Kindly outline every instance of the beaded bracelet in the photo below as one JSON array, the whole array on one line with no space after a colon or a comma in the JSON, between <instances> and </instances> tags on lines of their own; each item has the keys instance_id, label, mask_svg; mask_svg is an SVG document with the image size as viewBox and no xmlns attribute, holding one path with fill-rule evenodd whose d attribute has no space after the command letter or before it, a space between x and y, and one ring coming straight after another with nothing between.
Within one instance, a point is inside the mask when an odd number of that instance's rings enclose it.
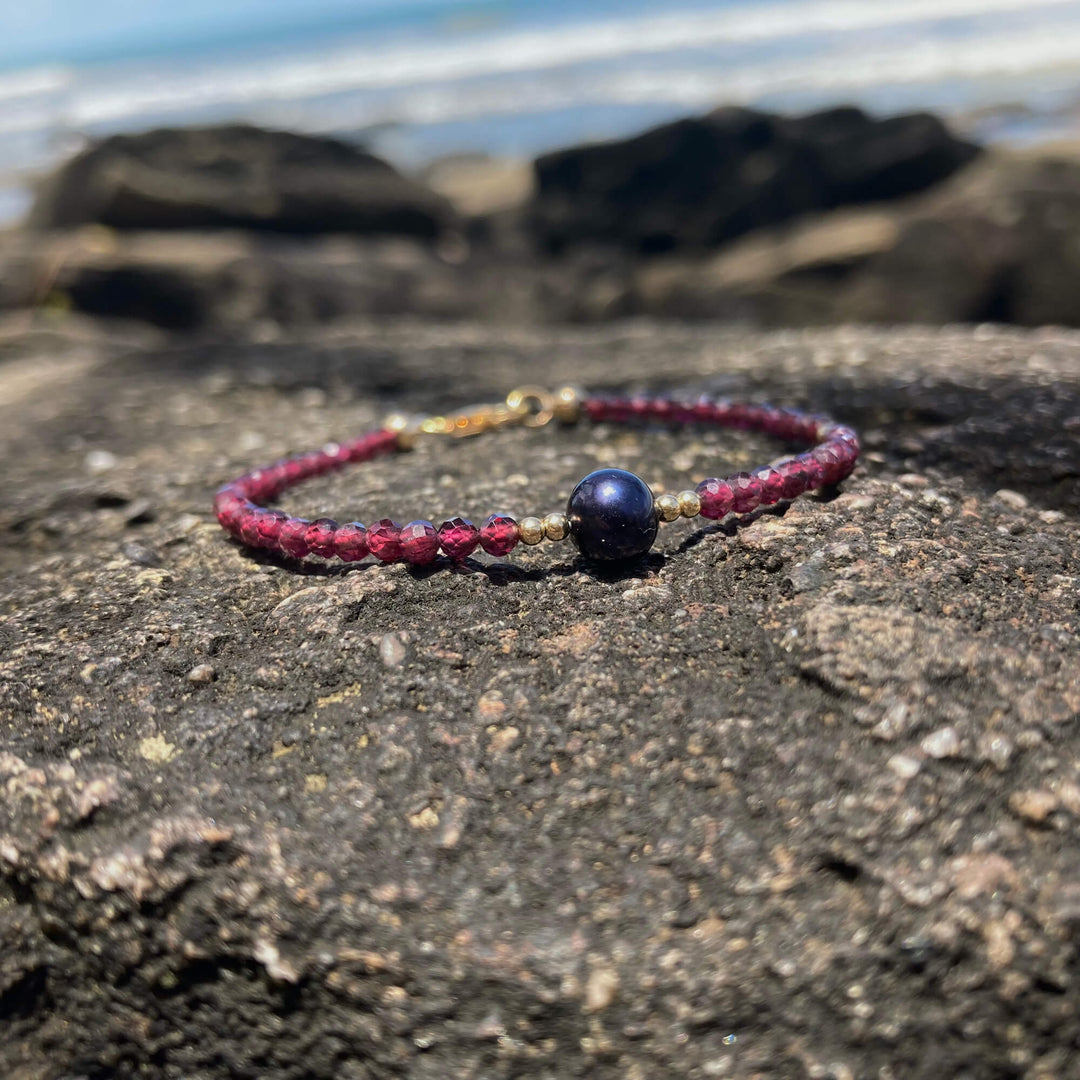
<instances>
[{"instance_id":1,"label":"beaded bracelet","mask_svg":"<svg viewBox=\"0 0 1080 1080\"><path fill-rule=\"evenodd\" d=\"M454 562L465 560L478 547L493 556L506 556L519 542L528 545L571 538L586 558L604 561L637 559L654 545L659 523L698 516L718 520L731 512L741 514L837 483L851 474L861 449L856 432L827 418L786 409L703 398L689 402L663 397L587 397L570 386L553 393L527 386L513 391L502 404L478 407L459 414L412 420L402 416L389 417L381 428L348 442L286 459L239 477L216 492L214 511L224 530L249 547L276 550L298 559L311 554L355 563L369 554L384 562L431 563L440 550ZM706 478L692 490L655 496L642 478L621 469L605 468L590 473L575 486L564 512L517 520L505 514L491 514L480 527L458 516L437 527L421 519L402 526L387 518L366 527L356 521L342 525L327 517L311 521L260 505L301 481L391 452L410 450L421 434L469 436L515 424L538 429L553 420L570 425L585 417L595 422L625 422L639 419L678 424L700 424L761 431L787 442L811 444L809 451L724 479Z\"/></svg>"}]
</instances>

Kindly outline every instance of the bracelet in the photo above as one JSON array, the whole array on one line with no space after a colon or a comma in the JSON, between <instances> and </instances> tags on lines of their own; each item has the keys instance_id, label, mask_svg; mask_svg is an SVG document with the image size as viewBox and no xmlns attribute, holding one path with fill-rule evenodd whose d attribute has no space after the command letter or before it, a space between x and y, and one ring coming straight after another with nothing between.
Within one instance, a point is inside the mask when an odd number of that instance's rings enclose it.
<instances>
[{"instance_id":1,"label":"bracelet","mask_svg":"<svg viewBox=\"0 0 1080 1080\"><path fill-rule=\"evenodd\" d=\"M493 556L505 556L517 545L572 539L582 554L592 560L615 561L639 558L653 546L660 523L698 516L716 520L732 512L742 514L838 483L852 472L861 449L855 430L826 418L786 409L702 397L690 403L667 397L587 397L570 386L551 393L530 386L514 390L502 404L479 406L458 414L414 419L393 415L381 428L347 442L290 458L246 474L218 489L213 506L219 522L228 533L248 547L275 550L297 559L309 555L355 563L369 554L384 562L431 563L440 550L454 562L461 562L479 548ZM310 521L261 505L303 480L388 453L411 450L420 435L470 436L516 424L538 429L553 421L572 425L584 417L594 422L654 421L677 424L699 424L760 431L789 443L809 444L811 449L749 472L704 480L692 490L656 496L640 477L620 469L602 468L584 477L572 491L565 512L518 519L494 513L480 526L456 516L438 526L421 519L402 525L386 518L366 527L356 521L341 525L328 517Z\"/></svg>"}]
</instances>

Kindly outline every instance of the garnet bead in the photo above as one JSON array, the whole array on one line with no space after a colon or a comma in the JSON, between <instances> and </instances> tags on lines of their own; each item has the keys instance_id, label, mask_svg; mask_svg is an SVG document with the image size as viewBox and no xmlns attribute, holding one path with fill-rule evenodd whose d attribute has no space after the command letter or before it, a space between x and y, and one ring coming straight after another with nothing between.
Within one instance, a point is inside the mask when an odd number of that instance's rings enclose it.
<instances>
[{"instance_id":1,"label":"garnet bead","mask_svg":"<svg viewBox=\"0 0 1080 1080\"><path fill-rule=\"evenodd\" d=\"M474 552L480 541L480 530L470 521L457 516L441 524L438 533L438 539L444 553L454 561L462 561Z\"/></svg>"},{"instance_id":2,"label":"garnet bead","mask_svg":"<svg viewBox=\"0 0 1080 1080\"><path fill-rule=\"evenodd\" d=\"M730 485L725 481L713 478L709 478L699 483L695 489L701 503L700 514L708 519L719 520L733 509L734 496Z\"/></svg>"},{"instance_id":3,"label":"garnet bead","mask_svg":"<svg viewBox=\"0 0 1080 1080\"><path fill-rule=\"evenodd\" d=\"M762 485L758 479L745 472L741 472L731 477L729 481L733 495L733 511L740 514L749 512L756 508L761 503Z\"/></svg>"},{"instance_id":4,"label":"garnet bead","mask_svg":"<svg viewBox=\"0 0 1080 1080\"><path fill-rule=\"evenodd\" d=\"M794 499L809 489L810 485L810 478L804 465L799 460L789 460L780 464L777 469L783 479L782 497L786 499Z\"/></svg>"},{"instance_id":5,"label":"garnet bead","mask_svg":"<svg viewBox=\"0 0 1080 1080\"><path fill-rule=\"evenodd\" d=\"M310 524L307 531L307 540L309 551L313 554L326 558L331 558L334 554L334 539L338 524L335 520L327 518L318 518Z\"/></svg>"},{"instance_id":6,"label":"garnet bead","mask_svg":"<svg viewBox=\"0 0 1080 1080\"><path fill-rule=\"evenodd\" d=\"M755 471L753 475L759 482L761 486L761 505L771 505L783 500L784 477L778 470L769 466L766 466Z\"/></svg>"},{"instance_id":7,"label":"garnet bead","mask_svg":"<svg viewBox=\"0 0 1080 1080\"><path fill-rule=\"evenodd\" d=\"M487 553L497 557L505 556L517 545L519 538L518 524L512 517L496 514L488 517L480 530L480 545Z\"/></svg>"},{"instance_id":8,"label":"garnet bead","mask_svg":"<svg viewBox=\"0 0 1080 1080\"><path fill-rule=\"evenodd\" d=\"M243 513L239 520L239 537L244 544L253 547L259 546L259 538L257 529L259 516L262 511L261 508L252 506Z\"/></svg>"},{"instance_id":9,"label":"garnet bead","mask_svg":"<svg viewBox=\"0 0 1080 1080\"><path fill-rule=\"evenodd\" d=\"M370 553L383 562L394 562L400 560L401 556L400 528L398 524L390 519L381 519L369 527L368 534L368 542Z\"/></svg>"},{"instance_id":10,"label":"garnet bead","mask_svg":"<svg viewBox=\"0 0 1080 1080\"><path fill-rule=\"evenodd\" d=\"M797 456L793 461L803 469L806 475L806 490L813 490L821 486L824 482L824 477L822 465L809 451Z\"/></svg>"},{"instance_id":11,"label":"garnet bead","mask_svg":"<svg viewBox=\"0 0 1080 1080\"><path fill-rule=\"evenodd\" d=\"M419 520L408 523L400 529L399 535L401 554L404 561L413 564L427 564L434 560L438 551L439 543L437 532L430 522Z\"/></svg>"},{"instance_id":12,"label":"garnet bead","mask_svg":"<svg viewBox=\"0 0 1080 1080\"><path fill-rule=\"evenodd\" d=\"M302 518L291 518L282 525L279 535L278 544L284 553L295 558L301 558L308 554L309 550L307 534L311 522Z\"/></svg>"},{"instance_id":13,"label":"garnet bead","mask_svg":"<svg viewBox=\"0 0 1080 1080\"><path fill-rule=\"evenodd\" d=\"M334 537L334 550L336 555L345 562L354 562L363 559L369 552L367 533L363 525L357 522L352 522L339 527Z\"/></svg>"},{"instance_id":14,"label":"garnet bead","mask_svg":"<svg viewBox=\"0 0 1080 1080\"><path fill-rule=\"evenodd\" d=\"M591 559L605 561L634 559L648 552L656 538L658 526L651 489L641 478L632 473L617 469L601 469L590 473L577 484L568 502L567 513L572 538L582 554Z\"/></svg>"},{"instance_id":15,"label":"garnet bead","mask_svg":"<svg viewBox=\"0 0 1080 1080\"><path fill-rule=\"evenodd\" d=\"M830 486L835 484L846 475L840 453L835 444L825 443L813 449L811 455L821 467L823 485Z\"/></svg>"},{"instance_id":16,"label":"garnet bead","mask_svg":"<svg viewBox=\"0 0 1080 1080\"><path fill-rule=\"evenodd\" d=\"M258 517L256 528L259 547L271 549L278 545L281 529L289 519L287 514L279 510L263 510Z\"/></svg>"}]
</instances>

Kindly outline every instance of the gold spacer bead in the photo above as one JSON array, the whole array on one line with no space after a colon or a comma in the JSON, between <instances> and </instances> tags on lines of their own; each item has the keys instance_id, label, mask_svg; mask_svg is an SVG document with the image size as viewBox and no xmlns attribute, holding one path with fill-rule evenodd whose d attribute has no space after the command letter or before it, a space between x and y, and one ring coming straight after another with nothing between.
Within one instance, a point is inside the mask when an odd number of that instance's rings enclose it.
<instances>
[{"instance_id":1,"label":"gold spacer bead","mask_svg":"<svg viewBox=\"0 0 1080 1080\"><path fill-rule=\"evenodd\" d=\"M578 388L571 386L564 386L556 390L553 396L553 403L552 407L554 415L560 423L569 424L575 423L580 419L581 411L581 404L585 394Z\"/></svg>"},{"instance_id":2,"label":"gold spacer bead","mask_svg":"<svg viewBox=\"0 0 1080 1080\"><path fill-rule=\"evenodd\" d=\"M544 539L545 533L543 521L536 517L530 516L521 519L518 523L519 537L521 542L527 545L537 545Z\"/></svg>"},{"instance_id":3,"label":"gold spacer bead","mask_svg":"<svg viewBox=\"0 0 1080 1080\"><path fill-rule=\"evenodd\" d=\"M691 518L699 515L701 511L701 502L700 498L696 492L692 490L687 490L679 493L676 497L679 505L681 517Z\"/></svg>"},{"instance_id":4,"label":"gold spacer bead","mask_svg":"<svg viewBox=\"0 0 1080 1080\"><path fill-rule=\"evenodd\" d=\"M677 520L681 515L681 508L679 500L676 496L669 494L664 494L654 498L654 510L658 519L665 522L671 522Z\"/></svg>"},{"instance_id":5,"label":"gold spacer bead","mask_svg":"<svg viewBox=\"0 0 1080 1080\"><path fill-rule=\"evenodd\" d=\"M399 413L393 413L383 419L383 429L396 432L396 446L401 450L410 450L414 448L417 434L415 421L407 415Z\"/></svg>"},{"instance_id":6,"label":"gold spacer bead","mask_svg":"<svg viewBox=\"0 0 1080 1080\"><path fill-rule=\"evenodd\" d=\"M567 517L560 513L553 513L546 516L542 522L545 538L551 541L560 541L565 540L569 533L569 523Z\"/></svg>"}]
</instances>

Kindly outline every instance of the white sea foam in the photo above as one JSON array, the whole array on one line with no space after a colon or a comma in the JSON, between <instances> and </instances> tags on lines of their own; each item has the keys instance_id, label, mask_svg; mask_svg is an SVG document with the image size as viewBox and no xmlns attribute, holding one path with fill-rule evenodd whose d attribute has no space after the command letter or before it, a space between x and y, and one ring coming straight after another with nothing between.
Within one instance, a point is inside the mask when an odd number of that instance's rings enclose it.
<instances>
[{"instance_id":1,"label":"white sea foam","mask_svg":"<svg viewBox=\"0 0 1080 1080\"><path fill-rule=\"evenodd\" d=\"M325 117L347 117L355 125L383 123L437 123L478 116L538 113L585 104L649 105L664 103L685 108L702 108L721 102L752 102L764 97L800 92L849 95L877 86L929 84L950 80L1008 79L1035 72L1074 70L1080 78L1080 20L1073 24L974 34L962 39L922 39L899 50L889 44L854 48L843 40L814 55L742 64L689 64L684 57L675 62L645 69L580 69L519 75L510 91L503 81L476 80L414 85L392 95L371 97L307 112L308 125L327 126ZM219 100L209 91L201 98L186 98L185 109ZM280 100L295 102L301 96L281 89ZM254 94L247 100L264 104L274 99ZM306 112L299 110L292 115L301 124ZM158 98L154 108L165 108L166 99Z\"/></svg>"},{"instance_id":2,"label":"white sea foam","mask_svg":"<svg viewBox=\"0 0 1080 1080\"><path fill-rule=\"evenodd\" d=\"M0 101L5 103L22 98L56 94L65 91L72 85L74 74L71 68L56 66L40 66L36 67L0 73Z\"/></svg>"},{"instance_id":3,"label":"white sea foam","mask_svg":"<svg viewBox=\"0 0 1080 1080\"><path fill-rule=\"evenodd\" d=\"M260 102L293 101L359 91L388 91L533 72L716 47L826 35L855 38L867 32L967 18L986 25L995 17L1023 11L1030 25L1037 22L1039 12L1080 11L1078 0L907 0L902 4L881 4L858 0L804 0L798 3L748 4L739 8L618 18L560 26L374 49L368 42L267 62L205 64L125 73L123 78L86 80L73 87L69 72L55 71L35 75L43 94L67 89L67 100L60 106L63 122L78 129L122 124L138 116L190 112L213 107L245 108ZM938 48L933 64L938 75L949 75L951 45ZM0 119L0 130L22 129L29 116ZM1046 25L1046 38L1053 46L1058 27L1052 18ZM958 75L966 68L957 61Z\"/></svg>"}]
</instances>

